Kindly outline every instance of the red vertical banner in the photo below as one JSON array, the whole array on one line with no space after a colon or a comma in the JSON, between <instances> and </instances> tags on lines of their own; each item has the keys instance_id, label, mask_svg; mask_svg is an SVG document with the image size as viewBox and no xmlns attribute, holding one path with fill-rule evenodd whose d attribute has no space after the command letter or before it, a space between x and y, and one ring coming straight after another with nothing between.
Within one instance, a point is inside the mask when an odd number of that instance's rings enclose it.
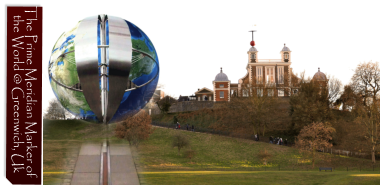
<instances>
[{"instance_id":1,"label":"red vertical banner","mask_svg":"<svg viewBox=\"0 0 380 187\"><path fill-rule=\"evenodd\" d=\"M6 75L7 81L6 102L6 178L13 184L41 184L42 178L42 167L41 163L42 159L42 28L42 7L34 6L7 6L7 41L6 45L7 49L7 71Z\"/></svg>"}]
</instances>

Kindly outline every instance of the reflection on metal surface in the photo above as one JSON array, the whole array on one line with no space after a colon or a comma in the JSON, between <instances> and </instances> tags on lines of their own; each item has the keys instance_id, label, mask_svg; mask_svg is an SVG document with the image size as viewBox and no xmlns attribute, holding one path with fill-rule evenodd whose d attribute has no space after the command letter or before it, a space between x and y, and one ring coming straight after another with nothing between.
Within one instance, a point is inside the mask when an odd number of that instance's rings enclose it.
<instances>
[{"instance_id":1,"label":"reflection on metal surface","mask_svg":"<svg viewBox=\"0 0 380 187\"><path fill-rule=\"evenodd\" d=\"M84 19L79 25L77 31L77 37L75 43L75 57L77 68L78 75L84 95L89 106L96 116L99 121L103 121L102 113L101 108L101 96L99 88L98 58L97 35L98 16L95 16Z\"/></svg>"},{"instance_id":2,"label":"reflection on metal surface","mask_svg":"<svg viewBox=\"0 0 380 187\"><path fill-rule=\"evenodd\" d=\"M138 86L137 84L135 87L125 90L125 92L126 92L130 91L135 90L144 86L150 83L151 82L158 76L159 72L159 66L156 60L147 53L144 52L133 48L132 51L135 52L141 53L144 57L148 57L154 61L156 66L157 66L157 71L154 77L145 83L141 85Z\"/></svg>"},{"instance_id":3,"label":"reflection on metal surface","mask_svg":"<svg viewBox=\"0 0 380 187\"><path fill-rule=\"evenodd\" d=\"M131 67L132 55L132 47L131 36L130 31L127 24L123 19L116 17L109 16L108 20L109 28L109 66L109 85L107 113L107 122L112 118L119 107L121 101L123 97L125 88L126 88Z\"/></svg>"},{"instance_id":4,"label":"reflection on metal surface","mask_svg":"<svg viewBox=\"0 0 380 187\"><path fill-rule=\"evenodd\" d=\"M75 85L71 87L65 85L61 83L55 79L54 78L51 74L51 71L52 65L57 63L59 58L64 58L64 56L70 53L76 52L73 49L73 51L69 51L62 54L57 57L56 61L51 62L48 67L48 74L50 79L60 86L61 86L67 89L75 91L83 92L84 91L80 89L79 90L77 85Z\"/></svg>"},{"instance_id":5,"label":"reflection on metal surface","mask_svg":"<svg viewBox=\"0 0 380 187\"><path fill-rule=\"evenodd\" d=\"M98 36L100 39L100 45L98 45L98 48L100 48L100 64L101 92L101 103L102 107L103 123L106 124L107 122L107 113L108 107L107 109L108 103L108 74L107 49L101 46L106 46L107 43L106 38L106 26L108 17L107 16L103 14L104 15L99 15L98 17L100 24L100 33L99 31L100 36Z\"/></svg>"}]
</instances>

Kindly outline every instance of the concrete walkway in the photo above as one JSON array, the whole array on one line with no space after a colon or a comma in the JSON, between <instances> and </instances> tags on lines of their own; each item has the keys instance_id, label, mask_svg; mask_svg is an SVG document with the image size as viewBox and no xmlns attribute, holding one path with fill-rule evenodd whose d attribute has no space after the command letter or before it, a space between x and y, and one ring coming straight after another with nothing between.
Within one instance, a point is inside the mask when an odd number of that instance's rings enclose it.
<instances>
[{"instance_id":1,"label":"concrete walkway","mask_svg":"<svg viewBox=\"0 0 380 187\"><path fill-rule=\"evenodd\" d=\"M82 144L77 161L75 165L73 176L71 181L71 185L100 185L100 176L101 152L102 148L101 144ZM111 184L116 185L139 185L139 181L137 173L129 145L123 144L116 144L114 145L110 145L110 158L111 180Z\"/></svg>"},{"instance_id":2,"label":"concrete walkway","mask_svg":"<svg viewBox=\"0 0 380 187\"><path fill-rule=\"evenodd\" d=\"M77 161L75 167L72 180L71 181L71 185L99 185L100 176L101 148L101 144L83 144L81 147Z\"/></svg>"},{"instance_id":3,"label":"concrete walkway","mask_svg":"<svg viewBox=\"0 0 380 187\"><path fill-rule=\"evenodd\" d=\"M112 145L111 143L110 148L110 155L111 177L111 181L112 185L139 185L139 181L137 173L129 145L125 144L116 144Z\"/></svg>"}]
</instances>

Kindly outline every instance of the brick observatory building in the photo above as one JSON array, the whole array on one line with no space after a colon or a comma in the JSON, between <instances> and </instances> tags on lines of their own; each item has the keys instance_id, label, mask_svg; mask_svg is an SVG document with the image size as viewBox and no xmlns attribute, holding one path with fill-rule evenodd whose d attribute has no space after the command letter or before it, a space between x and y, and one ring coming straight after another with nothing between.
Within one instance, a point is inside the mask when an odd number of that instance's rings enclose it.
<instances>
[{"instance_id":1,"label":"brick observatory building","mask_svg":"<svg viewBox=\"0 0 380 187\"><path fill-rule=\"evenodd\" d=\"M248 50L247 54L248 60L246 68L247 72L246 75L239 79L238 83L233 83L229 80L227 75L221 70L219 74L217 74L213 83L214 96L213 99L215 101L230 101L231 97L248 97L247 85L251 85L253 89L257 86L256 88L260 85L264 85L269 89L264 93L262 89L256 89L256 93L261 95L265 93L274 96L282 97L286 96L290 96L291 87L290 83L291 68L291 52L289 48L284 44L283 48L280 52L280 59L258 59L258 50L253 46Z\"/></svg>"},{"instance_id":2,"label":"brick observatory building","mask_svg":"<svg viewBox=\"0 0 380 187\"><path fill-rule=\"evenodd\" d=\"M195 94L195 100L200 101L230 101L232 97L247 97L251 94L255 94L263 96L263 94L267 94L268 96L281 97L287 97L298 92L298 84L300 80L299 78L293 75L291 65L292 64L291 57L292 52L285 44L280 52L280 59L259 59L258 56L259 51L255 47L255 43L252 36L251 46L247 53L247 63L246 68L247 72L243 77L238 80L238 83L231 83L231 82L221 68L220 73L217 74L213 82L213 90L206 88L199 89ZM328 80L325 74L321 72L318 67L318 72L313 77L312 81L316 82L321 88L327 88Z\"/></svg>"}]
</instances>

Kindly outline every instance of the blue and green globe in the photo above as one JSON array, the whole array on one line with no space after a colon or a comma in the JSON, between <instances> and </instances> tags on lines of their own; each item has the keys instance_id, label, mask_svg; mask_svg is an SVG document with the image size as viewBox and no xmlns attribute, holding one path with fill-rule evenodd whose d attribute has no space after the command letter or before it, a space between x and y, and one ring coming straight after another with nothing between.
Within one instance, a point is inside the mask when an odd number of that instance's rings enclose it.
<instances>
[{"instance_id":1,"label":"blue and green globe","mask_svg":"<svg viewBox=\"0 0 380 187\"><path fill-rule=\"evenodd\" d=\"M66 109L75 116L85 119L99 121L94 113L89 106L83 93L65 87L56 83L58 82L69 87L74 87L80 83L75 58L75 52L71 53L66 52L75 51L76 33L77 29L81 23L80 20L75 27L68 31L62 34L56 42L52 50L49 62L50 66L50 74L49 78L52 89L56 97L65 109ZM131 91L125 92L118 109L110 122L116 122L120 120L125 116L135 111L143 108L151 98L156 88L159 77L155 75L159 73L158 60L157 54L152 42L142 30L132 23L125 20L128 25L130 31L133 48L148 54L156 60L157 64L151 58L142 58L140 53L132 52L132 65L128 79L136 85L141 85L154 78L155 79L145 86ZM61 57L63 53L67 53L64 57Z\"/></svg>"}]
</instances>

